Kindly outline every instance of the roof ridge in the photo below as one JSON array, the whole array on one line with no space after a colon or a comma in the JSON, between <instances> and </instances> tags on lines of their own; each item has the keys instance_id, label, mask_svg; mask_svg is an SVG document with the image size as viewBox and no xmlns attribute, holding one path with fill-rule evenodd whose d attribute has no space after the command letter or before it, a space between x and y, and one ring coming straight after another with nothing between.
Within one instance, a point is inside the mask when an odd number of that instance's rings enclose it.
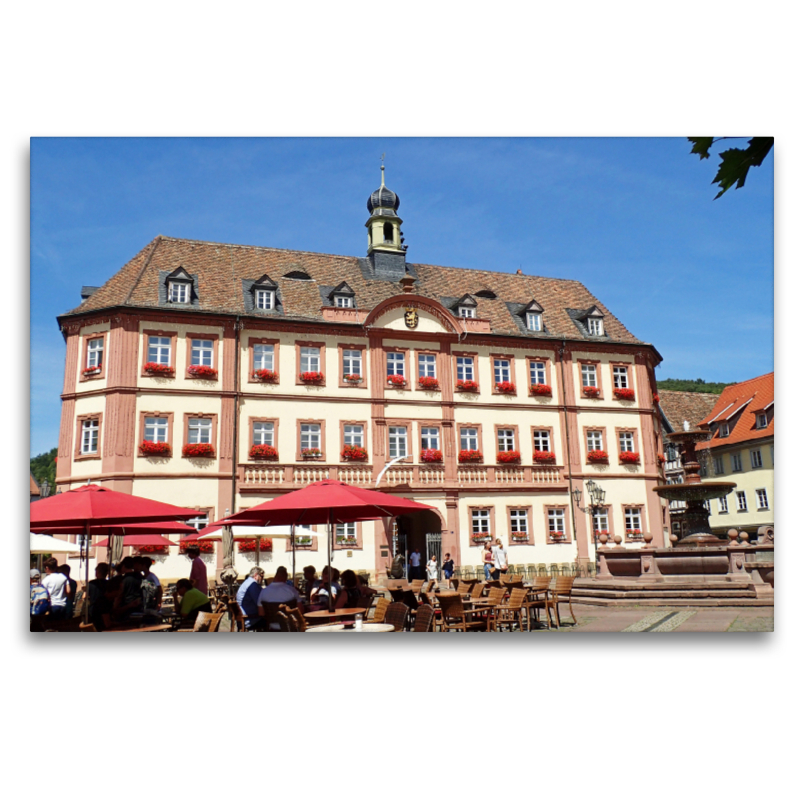
<instances>
[{"instance_id":1,"label":"roof ridge","mask_svg":"<svg viewBox=\"0 0 800 800\"><path fill-rule=\"evenodd\" d=\"M154 253L158 246L162 237L158 234L153 241L152 246L137 276L128 292L122 305L127 305L133 293L150 262Z\"/></svg>"},{"instance_id":2,"label":"roof ridge","mask_svg":"<svg viewBox=\"0 0 800 800\"><path fill-rule=\"evenodd\" d=\"M732 389L739 386L743 386L754 381L760 380L766 378L770 376L774 376L775 371L773 369L771 372L742 381L731 384L723 390Z\"/></svg>"},{"instance_id":3,"label":"roof ridge","mask_svg":"<svg viewBox=\"0 0 800 800\"><path fill-rule=\"evenodd\" d=\"M202 240L188 239L159 235L157 238L167 241L214 246L218 247L237 248L252 250L261 250L277 252L294 253L315 256L327 256L335 258L341 258L357 260L360 257L347 255L330 253L322 253L314 251L309 251L285 248L279 248L256 245L251 245L232 243L227 243Z\"/></svg>"}]
</instances>

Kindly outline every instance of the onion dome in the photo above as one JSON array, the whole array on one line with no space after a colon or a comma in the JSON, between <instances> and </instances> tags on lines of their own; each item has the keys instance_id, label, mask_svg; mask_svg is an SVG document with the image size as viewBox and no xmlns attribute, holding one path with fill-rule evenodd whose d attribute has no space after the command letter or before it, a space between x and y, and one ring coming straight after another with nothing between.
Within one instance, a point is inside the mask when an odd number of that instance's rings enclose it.
<instances>
[{"instance_id":1,"label":"onion dome","mask_svg":"<svg viewBox=\"0 0 800 800\"><path fill-rule=\"evenodd\" d=\"M395 213L400 204L399 197L384 185L384 167L381 165L381 186L370 195L367 204L368 211L372 214L383 216L396 216Z\"/></svg>"}]
</instances>

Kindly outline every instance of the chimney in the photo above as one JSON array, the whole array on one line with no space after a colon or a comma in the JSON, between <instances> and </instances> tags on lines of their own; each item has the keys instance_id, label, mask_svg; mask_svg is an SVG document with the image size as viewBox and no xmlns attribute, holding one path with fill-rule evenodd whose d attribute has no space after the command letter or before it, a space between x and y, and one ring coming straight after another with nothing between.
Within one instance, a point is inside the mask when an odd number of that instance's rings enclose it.
<instances>
[{"instance_id":1,"label":"chimney","mask_svg":"<svg viewBox=\"0 0 800 800\"><path fill-rule=\"evenodd\" d=\"M520 269L518 269L516 273L516 274L521 275L523 275L523 271Z\"/></svg>"},{"instance_id":2,"label":"chimney","mask_svg":"<svg viewBox=\"0 0 800 800\"><path fill-rule=\"evenodd\" d=\"M399 280L402 287L404 293L414 293L414 287L415 279L410 276L406 276Z\"/></svg>"}]
</instances>

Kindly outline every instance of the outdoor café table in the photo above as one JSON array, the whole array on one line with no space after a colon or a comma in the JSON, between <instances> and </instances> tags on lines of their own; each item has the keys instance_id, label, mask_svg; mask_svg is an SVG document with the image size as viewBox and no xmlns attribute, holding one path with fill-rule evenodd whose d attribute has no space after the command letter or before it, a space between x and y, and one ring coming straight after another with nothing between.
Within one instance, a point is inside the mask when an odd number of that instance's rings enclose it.
<instances>
[{"instance_id":1,"label":"outdoor caf\u00e9 table","mask_svg":"<svg viewBox=\"0 0 800 800\"><path fill-rule=\"evenodd\" d=\"M160 632L172 630L172 624L160 624L145 627L125 628L112 628L107 630L106 632Z\"/></svg>"},{"instance_id":2,"label":"outdoor caf\u00e9 table","mask_svg":"<svg viewBox=\"0 0 800 800\"><path fill-rule=\"evenodd\" d=\"M370 633L391 632L395 630L393 625L382 623L364 623L361 629L351 628L345 628L343 624L339 624L314 627L310 627L304 632L309 633Z\"/></svg>"},{"instance_id":3,"label":"outdoor caf\u00e9 table","mask_svg":"<svg viewBox=\"0 0 800 800\"><path fill-rule=\"evenodd\" d=\"M333 617L342 617L353 616L357 614L364 614L366 609L358 607L356 608L345 608L329 610L321 610L309 612L303 615L306 619L317 620L325 619Z\"/></svg>"}]
</instances>

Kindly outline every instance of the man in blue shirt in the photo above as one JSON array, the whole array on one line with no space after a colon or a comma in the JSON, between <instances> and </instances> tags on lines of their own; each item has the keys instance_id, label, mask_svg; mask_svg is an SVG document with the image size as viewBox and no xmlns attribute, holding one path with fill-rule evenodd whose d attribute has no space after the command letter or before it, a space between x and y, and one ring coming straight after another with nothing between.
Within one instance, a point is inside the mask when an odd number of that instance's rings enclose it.
<instances>
[{"instance_id":1,"label":"man in blue shirt","mask_svg":"<svg viewBox=\"0 0 800 800\"><path fill-rule=\"evenodd\" d=\"M243 614L246 618L245 623L246 628L251 628L253 624L259 622L259 597L265 575L264 570L257 566L252 568L247 579L241 585L236 595L236 601L241 609Z\"/></svg>"}]
</instances>

